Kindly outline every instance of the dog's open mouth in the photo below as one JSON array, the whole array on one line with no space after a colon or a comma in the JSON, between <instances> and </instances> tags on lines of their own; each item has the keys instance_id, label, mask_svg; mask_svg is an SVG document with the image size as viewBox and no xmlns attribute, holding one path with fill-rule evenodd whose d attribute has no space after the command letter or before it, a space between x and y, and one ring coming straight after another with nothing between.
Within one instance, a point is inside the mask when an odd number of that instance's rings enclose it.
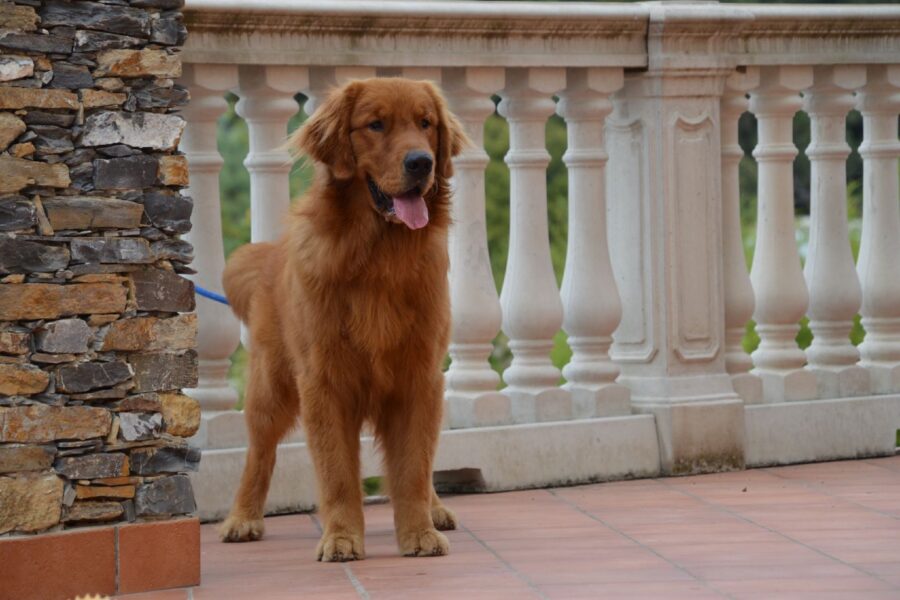
<instances>
[{"instance_id":1,"label":"dog's open mouth","mask_svg":"<svg viewBox=\"0 0 900 600\"><path fill-rule=\"evenodd\" d=\"M400 221L409 228L414 230L423 228L428 224L429 218L428 208L424 200L421 188L417 186L399 195L393 196L386 193L380 189L371 177L367 177L367 183L375 205L384 218L389 221Z\"/></svg>"}]
</instances>

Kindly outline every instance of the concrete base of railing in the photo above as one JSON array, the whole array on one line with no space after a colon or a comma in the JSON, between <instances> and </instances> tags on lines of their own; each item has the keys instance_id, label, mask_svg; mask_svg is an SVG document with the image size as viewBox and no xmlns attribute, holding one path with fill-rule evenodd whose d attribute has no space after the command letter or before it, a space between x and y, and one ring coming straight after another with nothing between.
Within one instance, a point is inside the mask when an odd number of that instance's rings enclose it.
<instances>
[{"instance_id":1,"label":"concrete base of railing","mask_svg":"<svg viewBox=\"0 0 900 600\"><path fill-rule=\"evenodd\" d=\"M629 416L573 421L453 430L443 432L435 462L436 482L440 488L497 491L657 476L660 471L656 426L652 415ZM208 521L224 518L228 511L245 461L246 447L205 449L199 471L191 476L201 519ZM276 466L266 507L267 514L312 510L317 502L314 471L305 443L286 443L279 447ZM362 477L375 476L381 474L381 463L371 439L367 437L363 444Z\"/></svg>"},{"instance_id":2,"label":"concrete base of railing","mask_svg":"<svg viewBox=\"0 0 900 600\"><path fill-rule=\"evenodd\" d=\"M748 467L759 467L786 464L891 455L895 452L897 430L900 429L900 395L875 396L748 406L745 411L745 460Z\"/></svg>"},{"instance_id":3,"label":"concrete base of railing","mask_svg":"<svg viewBox=\"0 0 900 600\"><path fill-rule=\"evenodd\" d=\"M488 492L656 476L662 473L655 415L646 414L585 420L451 430L443 432L435 464L435 481L440 489ZM889 455L895 452L896 432L900 425L900 395L879 396L744 406L744 456L747 467L754 467ZM218 520L226 516L246 458L243 415L235 410L207 417L194 442L206 444L199 472L191 475L201 520ZM280 448L266 508L267 514L307 511L316 507L315 473L301 432L295 432ZM371 438L363 438L362 477L378 476L381 472L380 459Z\"/></svg>"}]
</instances>

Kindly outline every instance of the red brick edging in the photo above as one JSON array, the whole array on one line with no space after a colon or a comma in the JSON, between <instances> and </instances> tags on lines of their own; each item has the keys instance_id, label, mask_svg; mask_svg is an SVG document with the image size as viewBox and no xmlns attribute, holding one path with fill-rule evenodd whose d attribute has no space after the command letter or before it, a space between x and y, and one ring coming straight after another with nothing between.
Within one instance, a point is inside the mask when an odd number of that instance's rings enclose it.
<instances>
[{"instance_id":1,"label":"red brick edging","mask_svg":"<svg viewBox=\"0 0 900 600\"><path fill-rule=\"evenodd\" d=\"M122 524L112 526L84 528L43 535L0 538L0 562L3 572L3 583L0 587L0 600L68 600L78 595L93 594L110 595L142 592L168 588L192 586L200 584L200 526L197 518L144 523Z\"/></svg>"}]
</instances>

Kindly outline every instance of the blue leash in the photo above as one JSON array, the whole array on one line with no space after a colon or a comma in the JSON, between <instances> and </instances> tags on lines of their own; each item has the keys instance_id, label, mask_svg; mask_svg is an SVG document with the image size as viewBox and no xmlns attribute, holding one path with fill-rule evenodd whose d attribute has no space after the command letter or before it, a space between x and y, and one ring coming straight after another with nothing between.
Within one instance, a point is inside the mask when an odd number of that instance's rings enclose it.
<instances>
[{"instance_id":1,"label":"blue leash","mask_svg":"<svg viewBox=\"0 0 900 600\"><path fill-rule=\"evenodd\" d=\"M195 290L197 294L204 297L220 303L225 305L229 305L229 303L225 296L222 295L215 292L213 292L195 284Z\"/></svg>"}]
</instances>

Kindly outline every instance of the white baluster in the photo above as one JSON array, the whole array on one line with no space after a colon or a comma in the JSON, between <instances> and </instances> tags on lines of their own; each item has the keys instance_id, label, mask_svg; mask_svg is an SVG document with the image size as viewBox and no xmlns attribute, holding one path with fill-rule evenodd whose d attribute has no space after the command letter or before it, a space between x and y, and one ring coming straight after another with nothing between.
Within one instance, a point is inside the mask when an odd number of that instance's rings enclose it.
<instances>
[{"instance_id":1,"label":"white baluster","mask_svg":"<svg viewBox=\"0 0 900 600\"><path fill-rule=\"evenodd\" d=\"M722 136L722 179L725 315L725 367L731 378L733 387L747 405L761 403L763 399L762 379L749 372L753 365L750 356L744 351L742 344L747 322L753 313L755 304L753 289L747 269L742 234L740 208L739 164L744 155L738 139L740 116L747 110L748 102L745 93L759 84L759 70L750 66L743 72L735 72L725 80L725 90L722 98L720 112Z\"/></svg>"},{"instance_id":2,"label":"white baluster","mask_svg":"<svg viewBox=\"0 0 900 600\"><path fill-rule=\"evenodd\" d=\"M846 142L845 119L854 104L852 91L865 83L865 68L861 66L817 66L814 71L814 86L804 92L804 108L811 118L811 142L806 151L811 163L811 209L809 249L804 271L810 299L808 312L809 325L814 337L811 345L806 351L809 369L815 373L818 381L818 397L825 398L865 395L870 390L869 374L865 369L856 365L860 354L850 341L849 334L861 302L861 290L850 247L847 217L846 160L851 150Z\"/></svg>"},{"instance_id":3,"label":"white baluster","mask_svg":"<svg viewBox=\"0 0 900 600\"><path fill-rule=\"evenodd\" d=\"M293 96L308 86L308 72L306 68L278 66L241 66L239 74L238 102L235 111L247 121L249 136L249 152L244 163L250 175L251 217L251 240L255 242L276 240L280 235L290 203L289 174L292 168L292 162L289 154L283 146L287 133L288 120L299 110Z\"/></svg>"},{"instance_id":4,"label":"white baluster","mask_svg":"<svg viewBox=\"0 0 900 600\"><path fill-rule=\"evenodd\" d=\"M237 78L236 67L224 65L186 64L181 82L190 90L191 102L181 111L187 123L180 145L188 160L190 186L187 192L193 199L192 230L184 238L194 245L195 257L192 266L198 272L190 278L203 288L222 293L222 274L225 262L222 234L219 182L219 175L223 162L217 148L217 120L229 108L223 94L235 85ZM237 391L230 386L227 378L231 355L239 345L239 324L229 307L197 295L199 375L198 388L186 391L199 402L205 418L218 411L232 410L238 401Z\"/></svg>"},{"instance_id":5,"label":"white baluster","mask_svg":"<svg viewBox=\"0 0 900 600\"><path fill-rule=\"evenodd\" d=\"M870 370L872 390L878 393L900 392L900 209L897 168L900 146L897 136L897 115L900 110L900 65L868 66L867 83L858 93L858 107L864 119L864 140L859 150L864 162L863 183L863 223L861 244L857 267L862 286L862 323L867 335L859 348L862 359L860 364Z\"/></svg>"},{"instance_id":6,"label":"white baluster","mask_svg":"<svg viewBox=\"0 0 900 600\"><path fill-rule=\"evenodd\" d=\"M501 326L501 311L488 253L485 202L485 170L490 160L483 147L484 122L496 109L490 95L504 86L504 70L500 68L448 69L444 77L444 90L451 108L461 122L472 143L454 161L452 212L453 222L450 233L450 278L452 321L451 339L449 351L452 361L446 376L447 411L450 427L456 428L506 423L511 420L510 399L497 391L500 379L488 362L493 340Z\"/></svg>"},{"instance_id":7,"label":"white baluster","mask_svg":"<svg viewBox=\"0 0 900 600\"><path fill-rule=\"evenodd\" d=\"M607 239L605 186L605 169L608 157L604 146L603 123L613 107L608 95L622 87L624 80L622 68L568 69L566 89L561 93L557 111L567 122L568 147L563 159L568 169L569 183L568 247L561 293L564 310L564 327L573 353L572 358L563 370L572 399L574 417L585 418L631 414L629 388L614 382L620 370L608 357L613 333L621 320L622 308L610 261Z\"/></svg>"},{"instance_id":8,"label":"white baluster","mask_svg":"<svg viewBox=\"0 0 900 600\"><path fill-rule=\"evenodd\" d=\"M509 387L503 391L511 398L513 417L516 422L528 422L566 419L572 417L570 393L558 387L560 372L549 359L554 337L562 323L562 308L550 256L547 209L546 172L550 157L545 147L545 124L556 108L551 95L565 86L565 70L557 68L508 69L499 112L509 121L510 149L505 159L510 168L511 189L509 258L501 294L504 331L509 337L514 360L503 376Z\"/></svg>"},{"instance_id":9,"label":"white baluster","mask_svg":"<svg viewBox=\"0 0 900 600\"><path fill-rule=\"evenodd\" d=\"M766 402L776 402L813 399L818 394L815 374L804 369L805 355L797 346L795 340L800 320L805 314L809 300L795 237L792 164L797 152L792 140L793 116L802 105L798 92L812 85L812 68L800 66L763 67L760 87L751 94L750 106L758 120L758 144L753 153L758 163L758 197L757 240L751 274L756 303L754 315L760 340L760 346L752 355L756 373L763 379Z\"/></svg>"}]
</instances>

